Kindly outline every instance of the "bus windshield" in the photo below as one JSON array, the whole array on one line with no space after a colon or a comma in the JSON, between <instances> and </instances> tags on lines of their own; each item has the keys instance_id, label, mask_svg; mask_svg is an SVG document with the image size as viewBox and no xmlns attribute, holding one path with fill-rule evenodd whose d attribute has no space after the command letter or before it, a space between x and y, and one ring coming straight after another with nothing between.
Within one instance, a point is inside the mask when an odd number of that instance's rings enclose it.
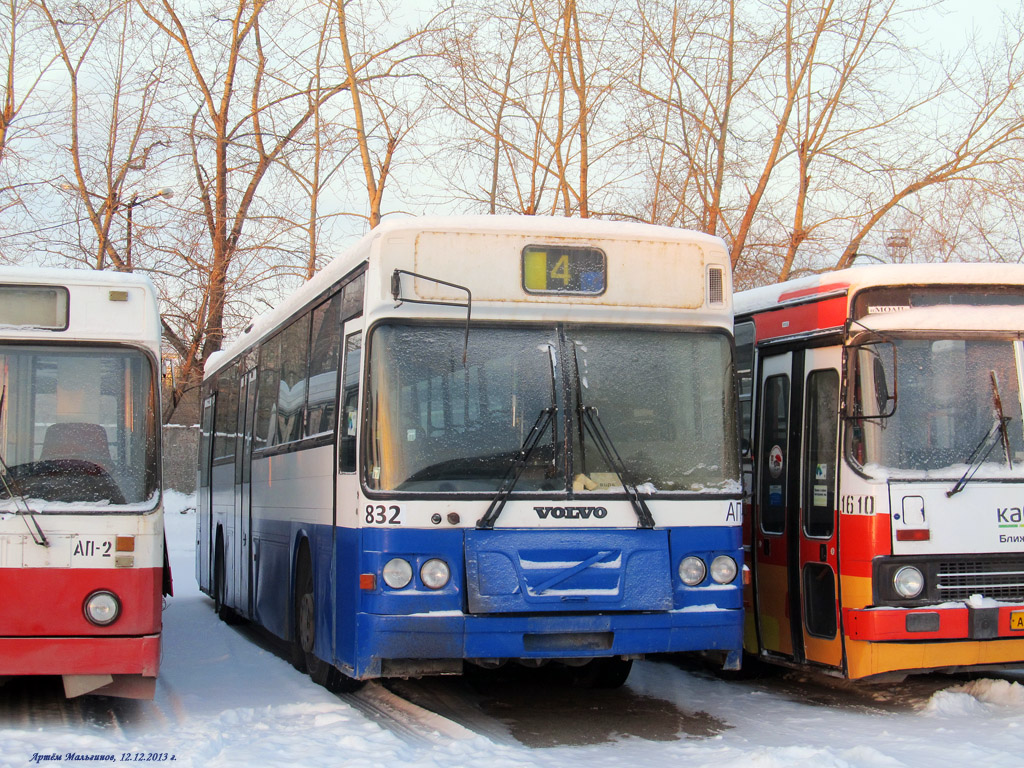
<instances>
[{"instance_id":1,"label":"bus windshield","mask_svg":"<svg viewBox=\"0 0 1024 768\"><path fill-rule=\"evenodd\" d=\"M418 492L495 492L535 426L544 428L515 487L515 492L576 493L623 493L622 481L642 492L735 492L739 486L730 343L725 335L705 332L571 327L523 328L473 328L463 366L464 328L389 324L375 328L370 345L366 482L371 489ZM622 464L609 466L593 432L597 423ZM556 409L554 419L544 420L545 409ZM580 418L586 407L597 419Z\"/></svg>"},{"instance_id":2,"label":"bus windshield","mask_svg":"<svg viewBox=\"0 0 1024 768\"><path fill-rule=\"evenodd\" d=\"M32 503L33 511L61 511L64 503L78 510L85 507L149 503L156 495L158 476L155 390L151 363L143 353L120 348L0 345L0 390L5 391L3 413L0 417L0 456L8 469L0 486L0 509L12 508L19 496Z\"/></svg>"},{"instance_id":3,"label":"bus windshield","mask_svg":"<svg viewBox=\"0 0 1024 768\"><path fill-rule=\"evenodd\" d=\"M979 464L977 477L1005 477L1011 474L1024 477L1024 426L1020 394L1021 343L1008 340L954 338L893 338L890 345L868 345L856 349L851 419L846 438L847 456L870 476L954 480L962 476L973 460ZM1005 418L1009 452L994 427L1000 414ZM895 410L886 407L886 396L896 392ZM976 451L988 452L983 461ZM896 375L893 379L893 349Z\"/></svg>"}]
</instances>

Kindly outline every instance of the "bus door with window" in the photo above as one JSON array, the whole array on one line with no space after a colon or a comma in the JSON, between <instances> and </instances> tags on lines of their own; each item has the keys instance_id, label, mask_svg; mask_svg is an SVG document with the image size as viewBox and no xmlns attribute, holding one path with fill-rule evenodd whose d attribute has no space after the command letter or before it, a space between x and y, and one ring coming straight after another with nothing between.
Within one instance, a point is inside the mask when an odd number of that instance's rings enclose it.
<instances>
[{"instance_id":1,"label":"bus door with window","mask_svg":"<svg viewBox=\"0 0 1024 768\"><path fill-rule=\"evenodd\" d=\"M797 660L838 668L842 663L842 643L839 628L838 595L838 548L836 518L836 486L841 352L838 346L762 354L758 386L759 414L754 497L753 554L755 573L755 607L760 650Z\"/></svg>"}]
</instances>

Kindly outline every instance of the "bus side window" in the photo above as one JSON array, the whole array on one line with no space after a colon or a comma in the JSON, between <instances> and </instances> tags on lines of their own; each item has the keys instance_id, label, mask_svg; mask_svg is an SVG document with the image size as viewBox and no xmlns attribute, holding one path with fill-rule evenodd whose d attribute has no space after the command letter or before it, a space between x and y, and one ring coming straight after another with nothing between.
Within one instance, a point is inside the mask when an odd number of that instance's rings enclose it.
<instances>
[{"instance_id":1,"label":"bus side window","mask_svg":"<svg viewBox=\"0 0 1024 768\"><path fill-rule=\"evenodd\" d=\"M339 450L339 472L354 472L356 468L356 441L358 421L357 415L358 409L360 376L359 367L362 338L362 331L348 335L345 340L341 397L341 416Z\"/></svg>"},{"instance_id":2,"label":"bus side window","mask_svg":"<svg viewBox=\"0 0 1024 768\"><path fill-rule=\"evenodd\" d=\"M217 393L215 405L213 451L215 460L233 458L236 444L237 418L239 387L239 365L235 363L220 373L216 379Z\"/></svg>"},{"instance_id":3,"label":"bus side window","mask_svg":"<svg viewBox=\"0 0 1024 768\"><path fill-rule=\"evenodd\" d=\"M278 445L302 439L307 386L307 366L310 320L310 314L306 313L287 326L280 335L280 373L277 384L276 427L276 437Z\"/></svg>"},{"instance_id":4,"label":"bus side window","mask_svg":"<svg viewBox=\"0 0 1024 768\"><path fill-rule=\"evenodd\" d=\"M341 329L339 319L342 297L340 291L313 311L309 367L309 385L305 432L307 437L329 433L333 430L335 421L335 400L337 384Z\"/></svg>"},{"instance_id":5,"label":"bus side window","mask_svg":"<svg viewBox=\"0 0 1024 768\"><path fill-rule=\"evenodd\" d=\"M276 416L280 362L280 333L261 343L259 351L259 367L258 389L253 448L255 451L275 445L278 441L276 437L277 420Z\"/></svg>"},{"instance_id":6,"label":"bus side window","mask_svg":"<svg viewBox=\"0 0 1024 768\"><path fill-rule=\"evenodd\" d=\"M753 321L737 323L734 330L736 351L735 365L738 387L738 399L740 423L740 436L743 455L749 457L752 446L752 384L755 336L755 327Z\"/></svg>"},{"instance_id":7,"label":"bus side window","mask_svg":"<svg viewBox=\"0 0 1024 768\"><path fill-rule=\"evenodd\" d=\"M210 464L212 457L213 425L215 396L211 395L204 401L201 425L200 448L200 464L199 483L202 488L210 487Z\"/></svg>"}]
</instances>

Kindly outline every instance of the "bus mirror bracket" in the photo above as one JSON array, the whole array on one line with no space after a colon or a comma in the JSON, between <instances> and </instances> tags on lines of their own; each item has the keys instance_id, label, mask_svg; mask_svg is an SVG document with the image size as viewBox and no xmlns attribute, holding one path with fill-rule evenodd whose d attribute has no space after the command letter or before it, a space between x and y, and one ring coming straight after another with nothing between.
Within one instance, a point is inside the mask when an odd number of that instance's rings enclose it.
<instances>
[{"instance_id":1,"label":"bus mirror bracket","mask_svg":"<svg viewBox=\"0 0 1024 768\"><path fill-rule=\"evenodd\" d=\"M847 323L846 335L848 342L844 367L848 378L848 383L845 401L845 417L855 419L887 419L895 414L898 400L898 372L897 349L893 341L877 331L869 328L854 319ZM858 359L861 352L869 353L872 367L871 375L875 413L866 412L862 407L859 389L860 369L863 359ZM890 350L892 364L892 387L890 391L888 378L882 360L882 356L877 350L882 348ZM861 330L851 341L853 325L859 325Z\"/></svg>"},{"instance_id":2,"label":"bus mirror bracket","mask_svg":"<svg viewBox=\"0 0 1024 768\"><path fill-rule=\"evenodd\" d=\"M470 289L464 286L428 276L396 268L393 272L391 278L391 292L397 306L403 303L464 307L466 311L466 319L463 358L464 367L467 361L469 332L470 326L472 297ZM467 296L466 303L447 301L414 299L403 296L401 275L406 275L416 279L426 280L441 285L465 292Z\"/></svg>"}]
</instances>

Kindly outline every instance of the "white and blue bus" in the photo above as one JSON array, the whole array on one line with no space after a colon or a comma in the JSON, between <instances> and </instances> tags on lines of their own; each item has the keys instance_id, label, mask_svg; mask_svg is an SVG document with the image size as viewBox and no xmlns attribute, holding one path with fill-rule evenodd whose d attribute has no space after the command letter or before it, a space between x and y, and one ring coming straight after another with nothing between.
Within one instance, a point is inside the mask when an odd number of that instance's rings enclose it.
<instances>
[{"instance_id":1,"label":"white and blue bus","mask_svg":"<svg viewBox=\"0 0 1024 768\"><path fill-rule=\"evenodd\" d=\"M292 644L295 664L336 691L370 678L458 673L466 662L492 668L508 662L568 664L595 686L619 686L637 656L661 652L712 651L736 665L742 645L741 487L738 463L729 258L720 238L647 225L534 217L410 218L379 226L208 362L204 383L199 479L197 580L224 618L247 618Z\"/></svg>"}]
</instances>

